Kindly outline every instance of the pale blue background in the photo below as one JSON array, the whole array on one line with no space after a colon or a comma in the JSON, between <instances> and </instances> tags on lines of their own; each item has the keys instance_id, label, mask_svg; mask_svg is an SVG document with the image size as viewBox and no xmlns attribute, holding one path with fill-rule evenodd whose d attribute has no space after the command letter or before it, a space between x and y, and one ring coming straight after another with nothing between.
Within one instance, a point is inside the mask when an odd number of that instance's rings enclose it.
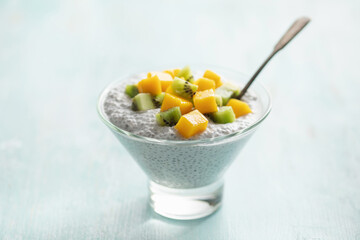
<instances>
[{"instance_id":1,"label":"pale blue background","mask_svg":"<svg viewBox=\"0 0 360 240\"><path fill-rule=\"evenodd\" d=\"M360 15L360 1L312 0L301 1L275 0L222 1L218 0L188 1L173 0L135 1L70 0L60 1L35 0L31 1L0 0L0 239L233 239L360 240L360 75L359 71ZM183 62L196 62L230 67L251 74L267 55L281 35L297 16L309 15L313 20L303 33L272 61L258 79L267 85L273 97L273 111L227 173L224 206L214 215L202 220L187 222L170 221L153 214L146 204L147 193L145 176L125 150L99 120L95 108L97 97L102 88L120 75L150 66Z\"/></svg>"}]
</instances>

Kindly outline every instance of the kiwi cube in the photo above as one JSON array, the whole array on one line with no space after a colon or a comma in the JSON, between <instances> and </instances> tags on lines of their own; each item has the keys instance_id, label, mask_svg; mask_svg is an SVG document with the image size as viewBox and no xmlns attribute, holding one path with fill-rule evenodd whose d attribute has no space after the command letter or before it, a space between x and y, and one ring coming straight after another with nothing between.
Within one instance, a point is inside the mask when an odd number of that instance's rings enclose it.
<instances>
[{"instance_id":1,"label":"kiwi cube","mask_svg":"<svg viewBox=\"0 0 360 240\"><path fill-rule=\"evenodd\" d=\"M220 107L217 112L211 113L210 118L216 123L225 124L234 122L236 119L235 115L231 106L222 106L224 107Z\"/></svg>"},{"instance_id":2,"label":"kiwi cube","mask_svg":"<svg viewBox=\"0 0 360 240\"><path fill-rule=\"evenodd\" d=\"M182 79L175 77L171 85L172 89L177 95L187 99L191 99L196 92L198 88L198 86Z\"/></svg>"},{"instance_id":3,"label":"kiwi cube","mask_svg":"<svg viewBox=\"0 0 360 240\"><path fill-rule=\"evenodd\" d=\"M159 94L154 96L153 98L153 102L156 108L157 108L161 107L165 94L164 92L163 92Z\"/></svg>"},{"instance_id":4,"label":"kiwi cube","mask_svg":"<svg viewBox=\"0 0 360 240\"><path fill-rule=\"evenodd\" d=\"M218 88L215 90L215 94L221 96L222 100L222 105L226 105L227 103L233 95L233 92L222 88Z\"/></svg>"},{"instance_id":5,"label":"kiwi cube","mask_svg":"<svg viewBox=\"0 0 360 240\"><path fill-rule=\"evenodd\" d=\"M137 86L135 85L127 85L125 89L125 92L128 96L132 98L136 96L139 92Z\"/></svg>"},{"instance_id":6,"label":"kiwi cube","mask_svg":"<svg viewBox=\"0 0 360 240\"><path fill-rule=\"evenodd\" d=\"M223 106L223 101L221 96L216 94L215 93L215 98L217 106L219 107Z\"/></svg>"},{"instance_id":7,"label":"kiwi cube","mask_svg":"<svg viewBox=\"0 0 360 240\"><path fill-rule=\"evenodd\" d=\"M176 76L177 77L181 78L182 77L187 81L191 83L194 83L194 78L191 70L189 66L184 66L186 67L182 68Z\"/></svg>"},{"instance_id":8,"label":"kiwi cube","mask_svg":"<svg viewBox=\"0 0 360 240\"><path fill-rule=\"evenodd\" d=\"M150 93L138 93L133 99L132 105L132 109L135 111L143 111L156 108L153 102L152 97Z\"/></svg>"},{"instance_id":9,"label":"kiwi cube","mask_svg":"<svg viewBox=\"0 0 360 240\"><path fill-rule=\"evenodd\" d=\"M172 126L176 125L180 118L181 118L181 114L180 107L175 107L171 108L166 111L157 113L156 115L156 119L157 123L161 126Z\"/></svg>"}]
</instances>

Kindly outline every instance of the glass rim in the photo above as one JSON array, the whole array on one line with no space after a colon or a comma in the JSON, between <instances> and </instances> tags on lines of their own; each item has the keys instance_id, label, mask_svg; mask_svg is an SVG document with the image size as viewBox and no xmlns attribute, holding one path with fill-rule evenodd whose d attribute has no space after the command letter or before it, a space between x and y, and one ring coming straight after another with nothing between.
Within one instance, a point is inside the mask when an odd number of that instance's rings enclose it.
<instances>
[{"instance_id":1,"label":"glass rim","mask_svg":"<svg viewBox=\"0 0 360 240\"><path fill-rule=\"evenodd\" d=\"M123 135L125 137L130 138L134 140L157 144L174 145L184 145L207 144L219 142L223 140L234 140L241 137L246 135L251 132L264 121L271 111L272 103L269 91L258 81L253 83L254 87L256 85L260 87L266 94L266 99L268 103L264 108L263 114L254 122L249 126L239 131L222 136L212 137L214 138L208 138L189 140L175 140L159 139L141 136L122 129L118 127L109 121L108 118L104 112L103 103L110 89L120 83L125 79L136 74L140 74L138 72L130 74L126 74L122 76L117 80L113 81L104 88L101 92L98 98L97 103L97 111L100 118L104 124L112 130L119 134ZM227 68L221 67L221 68L243 76L243 77L247 77L247 75L237 71Z\"/></svg>"}]
</instances>

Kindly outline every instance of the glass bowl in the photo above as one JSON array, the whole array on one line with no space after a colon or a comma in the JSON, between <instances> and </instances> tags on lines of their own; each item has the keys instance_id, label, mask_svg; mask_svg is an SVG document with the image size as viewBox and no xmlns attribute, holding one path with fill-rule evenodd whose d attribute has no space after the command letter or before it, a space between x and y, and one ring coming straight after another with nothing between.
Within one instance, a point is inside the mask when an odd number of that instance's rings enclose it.
<instances>
[{"instance_id":1,"label":"glass bowl","mask_svg":"<svg viewBox=\"0 0 360 240\"><path fill-rule=\"evenodd\" d=\"M119 128L110 122L104 111L103 104L110 89L129 78L131 74L121 78L107 86L100 95L97 107L98 113L102 121L112 132L146 174L149 180L149 202L155 212L166 217L174 219L195 219L207 216L217 210L221 204L223 188L223 175L255 131L269 114L271 109L271 99L267 90L258 82L254 82L250 90L255 93L262 108L258 118L249 126L241 131L232 133L228 135L211 138L195 140L164 140L139 136ZM223 77L230 80L236 84L245 85L249 77L241 73L221 67L212 67L196 66L196 70L203 71L209 68Z\"/></svg>"}]
</instances>

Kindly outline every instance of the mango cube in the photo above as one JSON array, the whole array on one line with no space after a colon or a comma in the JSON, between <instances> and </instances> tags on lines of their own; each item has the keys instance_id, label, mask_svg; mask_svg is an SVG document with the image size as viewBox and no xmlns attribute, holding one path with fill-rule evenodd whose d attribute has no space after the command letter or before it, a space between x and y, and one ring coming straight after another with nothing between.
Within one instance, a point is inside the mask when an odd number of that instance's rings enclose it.
<instances>
[{"instance_id":1,"label":"mango cube","mask_svg":"<svg viewBox=\"0 0 360 240\"><path fill-rule=\"evenodd\" d=\"M170 81L161 81L161 84L162 92L166 92L166 90L167 90L170 85L171 87L171 85L173 81L172 80Z\"/></svg>"},{"instance_id":2,"label":"mango cube","mask_svg":"<svg viewBox=\"0 0 360 240\"><path fill-rule=\"evenodd\" d=\"M172 79L171 81L160 81L161 83L161 91L166 92L166 88L167 90L170 85L171 87L172 81Z\"/></svg>"},{"instance_id":3,"label":"mango cube","mask_svg":"<svg viewBox=\"0 0 360 240\"><path fill-rule=\"evenodd\" d=\"M163 72L151 72L152 76L157 75L160 80L161 84L162 92L165 92L169 85L170 86L172 84L173 78L171 74Z\"/></svg>"},{"instance_id":4,"label":"mango cube","mask_svg":"<svg viewBox=\"0 0 360 240\"><path fill-rule=\"evenodd\" d=\"M206 70L203 76L205 78L211 79L215 81L216 87L217 88L221 86L222 84L221 77L215 73L209 70Z\"/></svg>"},{"instance_id":5,"label":"mango cube","mask_svg":"<svg viewBox=\"0 0 360 240\"><path fill-rule=\"evenodd\" d=\"M181 69L173 69L174 75L174 77L177 76Z\"/></svg>"},{"instance_id":6,"label":"mango cube","mask_svg":"<svg viewBox=\"0 0 360 240\"><path fill-rule=\"evenodd\" d=\"M140 93L149 93L153 95L156 95L161 93L162 92L161 83L159 78L157 75L153 75L153 77L151 73L148 73L147 78L144 79L138 82L138 89Z\"/></svg>"},{"instance_id":7,"label":"mango cube","mask_svg":"<svg viewBox=\"0 0 360 240\"><path fill-rule=\"evenodd\" d=\"M204 91L199 91L194 95L193 100L195 108L201 112L202 113L208 113L215 112L218 110L214 91L213 89L209 89Z\"/></svg>"},{"instance_id":8,"label":"mango cube","mask_svg":"<svg viewBox=\"0 0 360 240\"><path fill-rule=\"evenodd\" d=\"M230 99L228 103L227 102L227 106L231 106L235 114L236 118L240 117L241 116L245 115L252 112L248 104L247 103L237 99Z\"/></svg>"},{"instance_id":9,"label":"mango cube","mask_svg":"<svg viewBox=\"0 0 360 240\"><path fill-rule=\"evenodd\" d=\"M177 96L177 95L173 90L171 86L171 85L166 89L165 93L167 93Z\"/></svg>"},{"instance_id":10,"label":"mango cube","mask_svg":"<svg viewBox=\"0 0 360 240\"><path fill-rule=\"evenodd\" d=\"M189 138L195 135L204 131L207 127L208 121L206 117L197 110L195 110L182 116L177 124L176 123L175 129L177 129L180 134L185 138Z\"/></svg>"},{"instance_id":11,"label":"mango cube","mask_svg":"<svg viewBox=\"0 0 360 240\"><path fill-rule=\"evenodd\" d=\"M180 97L167 93L166 92L162 103L161 110L160 108L161 112L162 112L174 107L180 107L181 114L185 114L191 111L193 107L193 104L189 101Z\"/></svg>"},{"instance_id":12,"label":"mango cube","mask_svg":"<svg viewBox=\"0 0 360 240\"><path fill-rule=\"evenodd\" d=\"M216 87L215 81L207 78L202 78L198 79L195 83L197 86L198 84L198 91L201 91L209 89L215 89Z\"/></svg>"}]
</instances>

